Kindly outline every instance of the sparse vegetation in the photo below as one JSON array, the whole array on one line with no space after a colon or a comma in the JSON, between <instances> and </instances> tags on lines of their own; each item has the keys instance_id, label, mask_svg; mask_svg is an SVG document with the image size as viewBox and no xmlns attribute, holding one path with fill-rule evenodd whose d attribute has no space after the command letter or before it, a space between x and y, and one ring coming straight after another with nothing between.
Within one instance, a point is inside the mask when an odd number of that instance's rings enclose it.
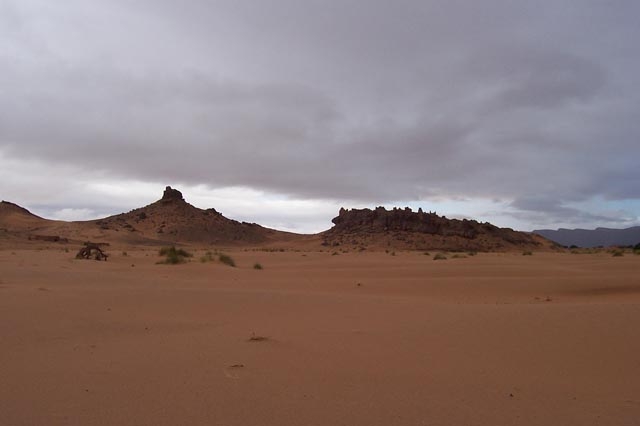
<instances>
[{"instance_id":1,"label":"sparse vegetation","mask_svg":"<svg viewBox=\"0 0 640 426\"><path fill-rule=\"evenodd\" d=\"M207 251L200 259L201 262L204 263L210 262L214 260L213 254L211 251Z\"/></svg>"},{"instance_id":2,"label":"sparse vegetation","mask_svg":"<svg viewBox=\"0 0 640 426\"><path fill-rule=\"evenodd\" d=\"M258 270L262 270L263 268L263 266L259 263L255 263L253 266L254 269Z\"/></svg>"},{"instance_id":3,"label":"sparse vegetation","mask_svg":"<svg viewBox=\"0 0 640 426\"><path fill-rule=\"evenodd\" d=\"M428 256L430 256L430 253L428 252L424 252L423 255Z\"/></svg>"},{"instance_id":4,"label":"sparse vegetation","mask_svg":"<svg viewBox=\"0 0 640 426\"><path fill-rule=\"evenodd\" d=\"M467 253L469 257L470 256L474 256L477 255L477 252L475 251L471 251Z\"/></svg>"},{"instance_id":5,"label":"sparse vegetation","mask_svg":"<svg viewBox=\"0 0 640 426\"><path fill-rule=\"evenodd\" d=\"M576 249L571 249L570 252L572 254L597 254L602 252L602 248L574 248Z\"/></svg>"},{"instance_id":6,"label":"sparse vegetation","mask_svg":"<svg viewBox=\"0 0 640 426\"><path fill-rule=\"evenodd\" d=\"M467 258L467 256L463 254L455 254L451 257L455 259L462 258Z\"/></svg>"},{"instance_id":7,"label":"sparse vegetation","mask_svg":"<svg viewBox=\"0 0 640 426\"><path fill-rule=\"evenodd\" d=\"M192 254L188 252L183 249L178 249L174 246L169 247L164 247L159 250L159 256L165 256L165 260L157 263L164 264L178 264L185 263L189 257L192 257Z\"/></svg>"},{"instance_id":8,"label":"sparse vegetation","mask_svg":"<svg viewBox=\"0 0 640 426\"><path fill-rule=\"evenodd\" d=\"M523 251L522 255L525 256L532 256L533 254L533 252L531 251Z\"/></svg>"},{"instance_id":9,"label":"sparse vegetation","mask_svg":"<svg viewBox=\"0 0 640 426\"><path fill-rule=\"evenodd\" d=\"M447 258L445 254L443 253L436 253L438 254L434 255L433 260L446 260Z\"/></svg>"},{"instance_id":10,"label":"sparse vegetation","mask_svg":"<svg viewBox=\"0 0 640 426\"><path fill-rule=\"evenodd\" d=\"M624 256L624 252L622 250L618 249L612 251L612 256L615 257L620 257Z\"/></svg>"},{"instance_id":11,"label":"sparse vegetation","mask_svg":"<svg viewBox=\"0 0 640 426\"><path fill-rule=\"evenodd\" d=\"M123 251L122 254L122 256L127 257L128 255L129 254L125 251Z\"/></svg>"},{"instance_id":12,"label":"sparse vegetation","mask_svg":"<svg viewBox=\"0 0 640 426\"><path fill-rule=\"evenodd\" d=\"M222 253L221 252L218 256L219 261L224 264L229 266L234 267L236 266L235 261L229 255Z\"/></svg>"},{"instance_id":13,"label":"sparse vegetation","mask_svg":"<svg viewBox=\"0 0 640 426\"><path fill-rule=\"evenodd\" d=\"M258 249L253 249L253 251L272 252L283 252L287 251L283 248L260 248Z\"/></svg>"}]
</instances>

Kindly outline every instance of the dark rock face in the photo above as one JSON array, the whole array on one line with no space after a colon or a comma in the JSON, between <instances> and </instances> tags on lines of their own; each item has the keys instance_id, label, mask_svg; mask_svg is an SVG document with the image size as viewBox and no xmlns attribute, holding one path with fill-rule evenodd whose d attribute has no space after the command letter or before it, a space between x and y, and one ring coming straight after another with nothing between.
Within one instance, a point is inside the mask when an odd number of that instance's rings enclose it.
<instances>
[{"instance_id":1,"label":"dark rock face","mask_svg":"<svg viewBox=\"0 0 640 426\"><path fill-rule=\"evenodd\" d=\"M499 228L489 223L482 223L472 220L448 219L433 212L425 212L420 209L414 213L410 208L386 210L383 206L375 209L340 209L339 215L332 220L335 226L323 234L324 245L359 245L363 247L383 240L391 247L414 249L425 249L438 248L456 250L476 250L487 251L521 247L535 247L541 245L532 235L507 228Z\"/></svg>"},{"instance_id":2,"label":"dark rock face","mask_svg":"<svg viewBox=\"0 0 640 426\"><path fill-rule=\"evenodd\" d=\"M181 192L175 189L173 189L169 186L167 186L163 194L162 201L185 201Z\"/></svg>"},{"instance_id":3,"label":"dark rock face","mask_svg":"<svg viewBox=\"0 0 640 426\"><path fill-rule=\"evenodd\" d=\"M353 232L358 231L368 233L376 232L405 231L429 234L448 235L455 235L470 239L475 238L479 231L478 227L484 226L475 221L463 220L449 220L432 212L426 213L420 209L416 214L410 208L387 210L383 207L378 207L374 210L364 209L340 210L338 217L331 220L336 226L331 230ZM495 228L492 224L488 226Z\"/></svg>"}]
</instances>

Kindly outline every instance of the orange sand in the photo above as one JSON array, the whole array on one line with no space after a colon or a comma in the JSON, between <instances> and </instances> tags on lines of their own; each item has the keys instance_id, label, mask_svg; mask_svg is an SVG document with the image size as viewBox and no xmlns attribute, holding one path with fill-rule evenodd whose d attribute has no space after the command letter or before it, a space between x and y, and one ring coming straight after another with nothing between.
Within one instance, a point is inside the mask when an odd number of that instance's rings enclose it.
<instances>
[{"instance_id":1,"label":"orange sand","mask_svg":"<svg viewBox=\"0 0 640 426\"><path fill-rule=\"evenodd\" d=\"M640 256L548 254L482 254L472 257L434 261L421 253L351 253L334 256L326 252L294 252L230 251L238 268L196 260L182 266L157 265L156 250L128 249L127 257L112 248L109 262L81 261L58 248L45 250L1 250L0 259L0 425L244 425L583 425L640 425ZM265 270L251 268L258 261Z\"/></svg>"}]
</instances>

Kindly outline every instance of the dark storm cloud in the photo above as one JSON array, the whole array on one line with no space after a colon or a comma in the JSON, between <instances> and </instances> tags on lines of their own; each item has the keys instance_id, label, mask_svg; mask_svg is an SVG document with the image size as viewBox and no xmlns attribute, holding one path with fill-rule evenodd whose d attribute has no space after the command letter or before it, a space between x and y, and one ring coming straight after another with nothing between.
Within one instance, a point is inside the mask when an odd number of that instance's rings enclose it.
<instances>
[{"instance_id":1,"label":"dark storm cloud","mask_svg":"<svg viewBox=\"0 0 640 426\"><path fill-rule=\"evenodd\" d=\"M431 197L494 197L515 200L511 207L522 212L541 212L557 218L584 214L563 205L597 196L619 200L639 198L638 94L637 7L634 2L605 2L446 1L279 1L269 2L194 1L188 2L93 2L91 8L79 0L57 5L33 1L0 1L0 152L6 157L66 164L115 177L152 181L174 181L218 187L242 185L304 198L337 198L375 202Z\"/></svg>"}]
</instances>

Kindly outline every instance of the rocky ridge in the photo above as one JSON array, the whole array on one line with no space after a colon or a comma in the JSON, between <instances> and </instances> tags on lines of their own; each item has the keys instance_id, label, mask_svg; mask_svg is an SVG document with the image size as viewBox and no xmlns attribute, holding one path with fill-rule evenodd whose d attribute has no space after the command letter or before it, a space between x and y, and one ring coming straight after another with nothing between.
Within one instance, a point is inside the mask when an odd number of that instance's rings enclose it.
<instances>
[{"instance_id":1,"label":"rocky ridge","mask_svg":"<svg viewBox=\"0 0 640 426\"><path fill-rule=\"evenodd\" d=\"M387 210L382 207L374 209L341 209L338 216L333 219L334 226L327 231L313 235L301 235L269 229L254 223L241 222L227 218L213 208L204 210L187 203L180 191L167 186L161 199L146 206L102 219L76 222L54 221L41 218L12 203L4 202L0 205L0 236L6 240L61 243L71 242L104 241L126 245L151 245L184 244L229 246L288 246L313 250L322 246L339 247L343 250L378 250L383 249L465 251L495 251L556 249L553 243L540 236L466 219L448 219L433 212L413 211L408 208Z\"/></svg>"},{"instance_id":2,"label":"rocky ridge","mask_svg":"<svg viewBox=\"0 0 640 426\"><path fill-rule=\"evenodd\" d=\"M383 206L372 209L341 209L338 216L332 220L335 226L322 234L323 244L329 246L339 246L344 245L358 247L362 249L377 246L387 246L395 249L499 251L513 249L533 249L550 248L551 244L546 240L534 234L516 231L509 228L499 228L487 222L483 223L466 219L449 219L434 212L427 213L420 209L415 213L410 208L386 210Z\"/></svg>"}]
</instances>

